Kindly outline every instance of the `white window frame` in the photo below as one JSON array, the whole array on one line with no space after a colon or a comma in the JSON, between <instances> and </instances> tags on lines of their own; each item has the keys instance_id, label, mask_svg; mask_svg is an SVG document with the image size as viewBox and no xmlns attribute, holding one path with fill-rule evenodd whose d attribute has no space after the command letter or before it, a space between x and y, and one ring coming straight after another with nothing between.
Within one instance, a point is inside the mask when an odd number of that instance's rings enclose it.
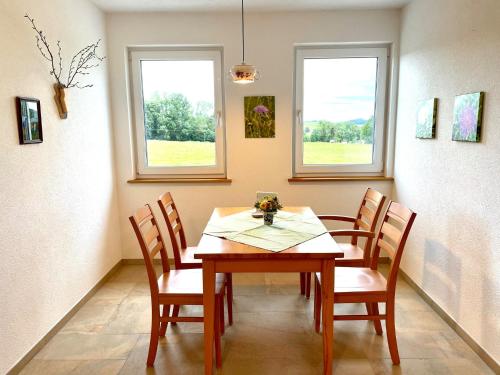
<instances>
[{"instance_id":1,"label":"white window frame","mask_svg":"<svg viewBox=\"0 0 500 375\"><path fill-rule=\"evenodd\" d=\"M388 64L389 47L371 46L321 45L323 46L295 46L295 96L294 146L293 150L294 154L293 175L297 177L339 175L384 175L384 153L386 121L387 72ZM373 158L371 164L347 164L315 165L303 163L303 97L304 59L311 58L355 58L357 57L377 58L377 73L375 109L374 121L375 127L373 135Z\"/></svg>"},{"instance_id":2,"label":"white window frame","mask_svg":"<svg viewBox=\"0 0 500 375\"><path fill-rule=\"evenodd\" d=\"M136 170L137 176L158 177L178 177L182 178L199 177L226 177L225 142L224 107L223 94L222 51L221 47L167 47L160 49L148 50L142 49L130 51L132 91L132 95L135 123ZM215 165L199 166L149 166L147 160L147 152L145 132L144 108L141 61L195 61L197 60L210 60L214 62L214 116L216 121L215 136Z\"/></svg>"}]
</instances>

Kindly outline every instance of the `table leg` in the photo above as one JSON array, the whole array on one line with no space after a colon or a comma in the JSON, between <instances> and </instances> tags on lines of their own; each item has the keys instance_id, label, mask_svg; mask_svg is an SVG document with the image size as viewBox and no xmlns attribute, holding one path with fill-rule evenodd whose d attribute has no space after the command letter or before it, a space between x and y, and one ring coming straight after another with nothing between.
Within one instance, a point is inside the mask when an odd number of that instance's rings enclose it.
<instances>
[{"instance_id":1,"label":"table leg","mask_svg":"<svg viewBox=\"0 0 500 375\"><path fill-rule=\"evenodd\" d=\"M333 349L333 323L334 281L334 259L330 260L324 260L322 263L321 276L322 312L323 334L323 350L324 374L331 375L332 373Z\"/></svg>"},{"instance_id":2,"label":"table leg","mask_svg":"<svg viewBox=\"0 0 500 375\"><path fill-rule=\"evenodd\" d=\"M202 269L203 267L203 288L204 320L204 352L205 374L209 375L213 373L213 356L215 313L215 266L214 261L209 261L203 260Z\"/></svg>"}]
</instances>

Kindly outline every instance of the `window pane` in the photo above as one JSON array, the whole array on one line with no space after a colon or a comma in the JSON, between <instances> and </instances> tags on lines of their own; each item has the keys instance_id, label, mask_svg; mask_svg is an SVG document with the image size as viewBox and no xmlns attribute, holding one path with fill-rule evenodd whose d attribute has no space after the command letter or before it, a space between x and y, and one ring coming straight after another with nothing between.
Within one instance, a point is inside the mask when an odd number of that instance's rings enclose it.
<instances>
[{"instance_id":1,"label":"window pane","mask_svg":"<svg viewBox=\"0 0 500 375\"><path fill-rule=\"evenodd\" d=\"M182 166L212 166L216 164L215 132L214 109L215 105L214 88L214 61L196 60L198 61L142 61L141 65L145 130L147 147L147 164L154 167L165 166L171 167Z\"/></svg>"},{"instance_id":2,"label":"window pane","mask_svg":"<svg viewBox=\"0 0 500 375\"><path fill-rule=\"evenodd\" d=\"M304 62L303 113L304 128L303 165L367 164L371 164L373 160L373 143L376 87L377 58L305 58Z\"/></svg>"}]
</instances>

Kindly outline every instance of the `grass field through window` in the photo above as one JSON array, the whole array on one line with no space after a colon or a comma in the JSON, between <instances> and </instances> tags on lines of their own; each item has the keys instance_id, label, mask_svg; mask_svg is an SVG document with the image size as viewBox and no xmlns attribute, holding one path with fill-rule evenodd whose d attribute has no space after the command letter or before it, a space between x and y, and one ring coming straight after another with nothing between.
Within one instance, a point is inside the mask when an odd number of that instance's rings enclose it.
<instances>
[{"instance_id":1,"label":"grass field through window","mask_svg":"<svg viewBox=\"0 0 500 375\"><path fill-rule=\"evenodd\" d=\"M304 142L304 159L303 161L305 165L320 164L326 165L337 164L372 164L372 144L347 144L323 142Z\"/></svg>"},{"instance_id":2,"label":"grass field through window","mask_svg":"<svg viewBox=\"0 0 500 375\"><path fill-rule=\"evenodd\" d=\"M181 141L171 141L147 140L148 166L194 166L215 165L215 142ZM370 164L372 161L372 144L346 144L322 142L304 142L304 164Z\"/></svg>"},{"instance_id":3,"label":"grass field through window","mask_svg":"<svg viewBox=\"0 0 500 375\"><path fill-rule=\"evenodd\" d=\"M148 166L206 166L215 165L216 154L215 153L215 142L183 141L175 141L147 140Z\"/></svg>"}]
</instances>

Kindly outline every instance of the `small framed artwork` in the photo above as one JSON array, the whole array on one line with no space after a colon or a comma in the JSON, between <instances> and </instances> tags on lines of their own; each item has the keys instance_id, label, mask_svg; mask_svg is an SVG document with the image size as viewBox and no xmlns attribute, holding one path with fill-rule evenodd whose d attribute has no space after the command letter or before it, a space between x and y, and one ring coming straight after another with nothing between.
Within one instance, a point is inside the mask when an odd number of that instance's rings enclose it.
<instances>
[{"instance_id":1,"label":"small framed artwork","mask_svg":"<svg viewBox=\"0 0 500 375\"><path fill-rule=\"evenodd\" d=\"M435 138L436 128L436 124L438 101L437 97L432 99L426 100L419 102L417 112L417 116L416 137L422 139L430 139Z\"/></svg>"},{"instance_id":2,"label":"small framed artwork","mask_svg":"<svg viewBox=\"0 0 500 375\"><path fill-rule=\"evenodd\" d=\"M245 131L245 138L275 138L275 96L249 96L244 98Z\"/></svg>"},{"instance_id":3,"label":"small framed artwork","mask_svg":"<svg viewBox=\"0 0 500 375\"><path fill-rule=\"evenodd\" d=\"M20 144L26 144L43 143L42 120L40 106L40 102L38 99L21 97L16 97L16 103L18 124L19 138Z\"/></svg>"},{"instance_id":4,"label":"small framed artwork","mask_svg":"<svg viewBox=\"0 0 500 375\"><path fill-rule=\"evenodd\" d=\"M453 120L452 141L479 142L481 136L482 116L483 112L484 92L478 92L457 96L455 98L453 116Z\"/></svg>"}]
</instances>

